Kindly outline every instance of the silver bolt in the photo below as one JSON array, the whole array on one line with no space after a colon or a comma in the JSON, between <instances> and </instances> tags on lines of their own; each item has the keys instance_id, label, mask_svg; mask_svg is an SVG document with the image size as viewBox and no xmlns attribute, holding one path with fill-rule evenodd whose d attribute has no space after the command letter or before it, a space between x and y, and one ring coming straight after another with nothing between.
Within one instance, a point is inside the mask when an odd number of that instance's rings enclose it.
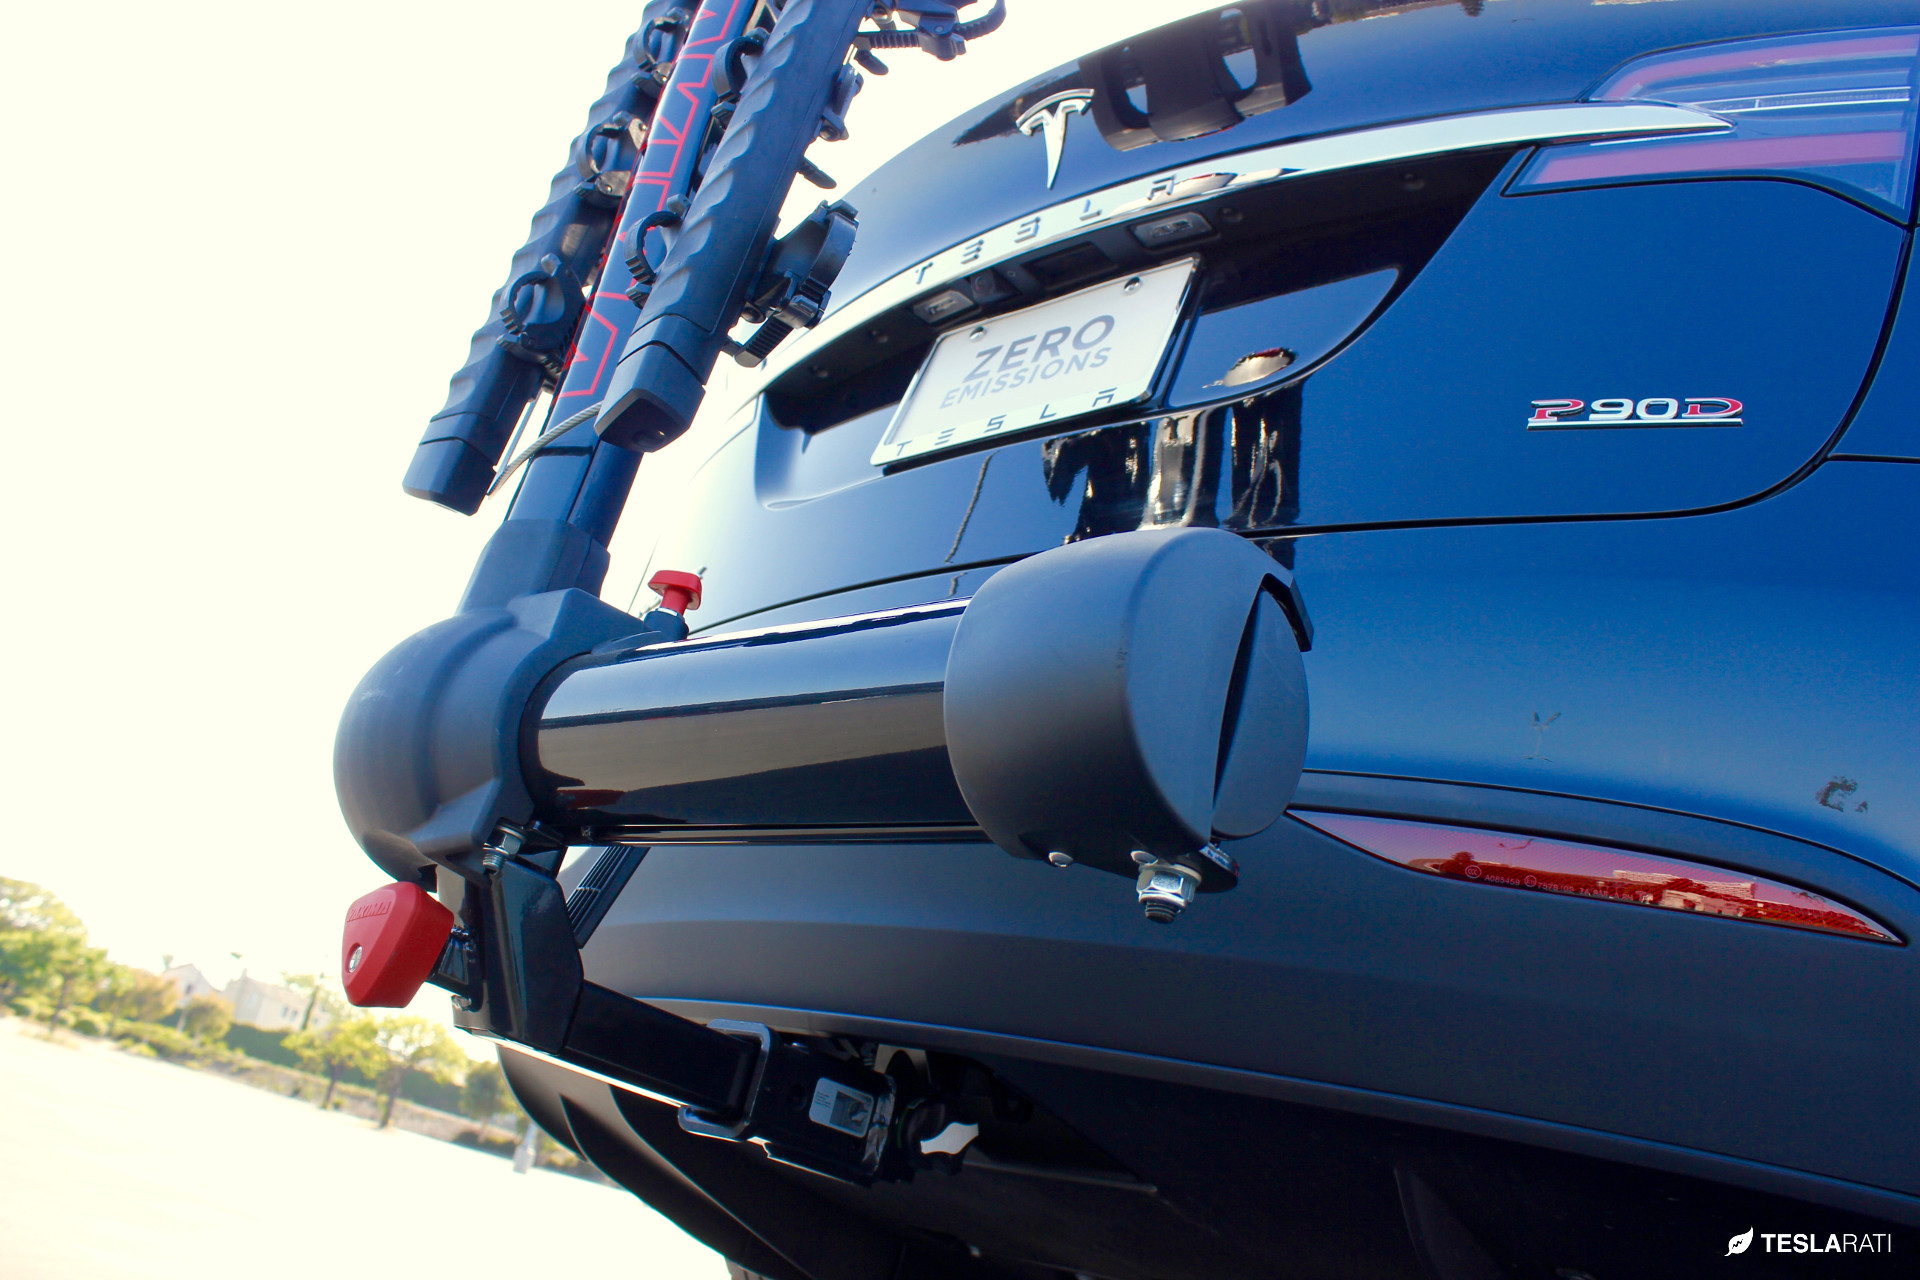
<instances>
[{"instance_id":1,"label":"silver bolt","mask_svg":"<svg viewBox=\"0 0 1920 1280\"><path fill-rule=\"evenodd\" d=\"M495 829L487 843L482 846L482 868L489 873L497 873L508 859L517 854L525 840L524 834L510 825L502 824Z\"/></svg>"},{"instance_id":2,"label":"silver bolt","mask_svg":"<svg viewBox=\"0 0 1920 1280\"><path fill-rule=\"evenodd\" d=\"M1143 286L1143 282L1141 278L1136 276L1128 280L1123 286L1123 293L1130 295L1139 291Z\"/></svg>"},{"instance_id":3,"label":"silver bolt","mask_svg":"<svg viewBox=\"0 0 1920 1280\"><path fill-rule=\"evenodd\" d=\"M1157 923L1170 923L1195 900L1201 876L1193 868L1156 859L1142 866L1137 883L1137 897L1148 920Z\"/></svg>"},{"instance_id":4,"label":"silver bolt","mask_svg":"<svg viewBox=\"0 0 1920 1280\"><path fill-rule=\"evenodd\" d=\"M986 335L987 331L986 326L975 326L969 333L968 337L970 341L978 342Z\"/></svg>"},{"instance_id":5,"label":"silver bolt","mask_svg":"<svg viewBox=\"0 0 1920 1280\"><path fill-rule=\"evenodd\" d=\"M1136 864L1144 867L1156 861L1155 855L1143 850L1133 850L1130 856Z\"/></svg>"},{"instance_id":6,"label":"silver bolt","mask_svg":"<svg viewBox=\"0 0 1920 1280\"><path fill-rule=\"evenodd\" d=\"M357 943L352 949L347 959L346 968L349 974L356 972L364 957L364 948Z\"/></svg>"},{"instance_id":7,"label":"silver bolt","mask_svg":"<svg viewBox=\"0 0 1920 1280\"><path fill-rule=\"evenodd\" d=\"M1065 868L1071 866L1075 860L1071 855L1060 851L1056 851L1048 853L1048 860L1054 867Z\"/></svg>"}]
</instances>

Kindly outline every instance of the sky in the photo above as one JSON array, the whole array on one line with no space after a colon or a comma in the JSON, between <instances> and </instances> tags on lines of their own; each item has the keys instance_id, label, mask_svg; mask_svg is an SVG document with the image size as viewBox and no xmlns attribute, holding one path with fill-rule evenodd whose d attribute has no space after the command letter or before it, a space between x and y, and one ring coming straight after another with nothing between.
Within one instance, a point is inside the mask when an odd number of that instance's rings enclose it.
<instances>
[{"instance_id":1,"label":"sky","mask_svg":"<svg viewBox=\"0 0 1920 1280\"><path fill-rule=\"evenodd\" d=\"M19 827L0 847L0 875L40 883L68 900L115 959L145 967L193 961L220 984L240 972L336 971L343 910L384 878L349 839L334 799L330 754L339 714L361 674L400 639L450 614L505 496L468 519L403 495L398 481L468 344L642 5L582 0L559 6L425 0L297 6L185 1L167 4L75 1L11 6L0 23L0 168L10 304L0 309L5 485L0 517L8 617L0 642L12 678L0 747L0 805ZM853 104L850 141L814 147L813 158L847 186L949 117L1076 55L1205 4L1010 0L1007 24L953 64L899 53ZM626 604L677 486L716 441L700 428L646 462L616 543L606 598Z\"/></svg>"}]
</instances>

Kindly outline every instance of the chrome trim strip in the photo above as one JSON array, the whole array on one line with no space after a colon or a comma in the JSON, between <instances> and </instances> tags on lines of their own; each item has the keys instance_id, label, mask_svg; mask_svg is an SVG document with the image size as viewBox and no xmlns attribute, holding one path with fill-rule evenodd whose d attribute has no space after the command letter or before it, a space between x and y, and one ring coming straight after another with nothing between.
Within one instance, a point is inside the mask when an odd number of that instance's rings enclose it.
<instances>
[{"instance_id":1,"label":"chrome trim strip","mask_svg":"<svg viewBox=\"0 0 1920 1280\"><path fill-rule=\"evenodd\" d=\"M858 624L876 625L962 612L968 601L948 599L922 604L799 622L792 622L727 632L695 633L681 641L640 646L633 650L619 649L602 650L602 654L646 651L681 653L704 647L719 647L772 636L792 636L820 630L835 630Z\"/></svg>"},{"instance_id":2,"label":"chrome trim strip","mask_svg":"<svg viewBox=\"0 0 1920 1280\"><path fill-rule=\"evenodd\" d=\"M763 367L769 380L787 371L819 349L892 307L1006 260L1093 229L1123 223L1147 212L1158 214L1216 196L1224 190L1248 188L1304 176L1459 152L1554 142L1642 137L1730 130L1729 122L1698 109L1648 102L1620 102L1530 106L1413 121L1290 142L1196 161L1181 169L1154 173L1043 208L949 248L837 306L817 327L798 336Z\"/></svg>"}]
</instances>

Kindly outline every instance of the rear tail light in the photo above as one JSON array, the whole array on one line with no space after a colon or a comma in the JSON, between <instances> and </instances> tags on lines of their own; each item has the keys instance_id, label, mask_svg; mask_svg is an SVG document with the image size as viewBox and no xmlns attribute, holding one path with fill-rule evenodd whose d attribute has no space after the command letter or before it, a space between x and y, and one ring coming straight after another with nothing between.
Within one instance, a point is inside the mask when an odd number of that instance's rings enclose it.
<instances>
[{"instance_id":1,"label":"rear tail light","mask_svg":"<svg viewBox=\"0 0 1920 1280\"><path fill-rule=\"evenodd\" d=\"M1916 63L1920 58L1920 28L1908 27L1748 40L1692 48L1641 58L1610 78L1590 97L1598 101L1648 100L1693 107L1728 120L1729 131L1688 136L1546 147L1528 166L1510 189L1515 192L1683 177L1720 176L1789 176L1829 188L1905 220L1912 203Z\"/></svg>"},{"instance_id":2,"label":"rear tail light","mask_svg":"<svg viewBox=\"0 0 1920 1280\"><path fill-rule=\"evenodd\" d=\"M1862 914L1813 892L1745 873L1699 863L1599 846L1483 829L1342 814L1295 811L1296 818L1360 850L1417 871L1456 880L1711 915L1894 943L1900 938Z\"/></svg>"}]
</instances>

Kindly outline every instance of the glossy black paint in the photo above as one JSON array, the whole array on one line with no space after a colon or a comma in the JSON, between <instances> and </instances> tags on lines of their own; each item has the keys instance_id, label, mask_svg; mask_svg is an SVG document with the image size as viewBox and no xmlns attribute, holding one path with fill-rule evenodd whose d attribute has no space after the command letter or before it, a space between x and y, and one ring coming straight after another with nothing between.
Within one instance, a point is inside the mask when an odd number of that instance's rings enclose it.
<instances>
[{"instance_id":1,"label":"glossy black paint","mask_svg":"<svg viewBox=\"0 0 1920 1280\"><path fill-rule=\"evenodd\" d=\"M1885 1120L1906 1113L1914 1083L1908 1008L1916 993L1910 951L1768 928L1469 886L1436 886L1290 825L1241 845L1242 860L1262 871L1164 931L1121 910L1105 877L1014 863L981 846L655 852L587 953L593 979L693 1012L686 1003L772 1010L775 1023L973 1053L1046 1043L1071 1064L1138 1073L1145 1059L1195 1065L1188 1078L1233 1091L1235 1071L1300 1082L1295 1095L1338 1107L1349 1090L1408 1100L1402 1113L1447 1123L1447 1108L1474 1108L1519 1136L1556 1124L1618 1137L1614 1158L1645 1158L1644 1144L1667 1144L1699 1153L1698 1172L1730 1159L1769 1167L1770 1176L1749 1181L1920 1223L1913 1155ZM1660 843L1718 847L1723 860L1803 870L1820 852L1769 837L1671 820L1653 825ZM1828 857L1823 870L1910 935L1919 921L1911 888ZM1617 829L1628 824L1563 803L1533 825ZM1856 1185L1851 1198L1820 1194L1820 1178Z\"/></svg>"},{"instance_id":2,"label":"glossy black paint","mask_svg":"<svg viewBox=\"0 0 1920 1280\"><path fill-rule=\"evenodd\" d=\"M741 828L953 826L971 830L975 824L952 779L942 718L942 685L959 609L951 607L698 643L576 659L557 670L544 697L536 700L533 748L543 772L535 787L541 804L605 835L641 838L687 826Z\"/></svg>"},{"instance_id":3,"label":"glossy black paint","mask_svg":"<svg viewBox=\"0 0 1920 1280\"><path fill-rule=\"evenodd\" d=\"M1920 670L1911 638L1920 626L1920 568L1907 510L1920 495L1920 472L1901 463L1829 462L1782 495L1719 514L1670 519L1446 527L1296 536L1271 543L1313 606L1318 638L1306 661L1315 710L1308 767L1480 781L1697 810L1855 851L1920 884L1920 751L1913 747L1911 716ZM767 612L769 623L860 609L894 608L969 592L992 569L925 574ZM1837 779L1848 803L1820 794Z\"/></svg>"},{"instance_id":4,"label":"glossy black paint","mask_svg":"<svg viewBox=\"0 0 1920 1280\"><path fill-rule=\"evenodd\" d=\"M1141 233L1159 220L1144 212L1138 221L1099 222L1060 242L1048 238L963 282L974 301L1003 313L1111 276L1197 255L1200 265L1194 292L1202 326L1238 356L1249 351L1234 335L1250 325L1282 323L1294 377L1349 338L1391 288L1411 280L1507 161L1511 148L1473 149L1407 162L1298 175L1284 182L1230 188L1177 214L1203 230L1162 244ZM768 403L780 423L815 432L901 395L936 327L919 316L910 290L890 309L809 352L765 384ZM1226 372L1213 361L1221 353L1176 339L1169 354L1176 362L1183 346L1207 352L1173 391L1174 403L1189 404L1231 393L1206 389ZM1346 299L1336 286L1357 276L1375 277L1371 286ZM1119 197L1089 197L1102 208ZM1165 380L1149 400L1166 398ZM1243 317L1207 314L1245 311ZM1229 156L1224 165L1247 167Z\"/></svg>"},{"instance_id":5,"label":"glossy black paint","mask_svg":"<svg viewBox=\"0 0 1920 1280\"><path fill-rule=\"evenodd\" d=\"M1069 127L1058 177L1049 192L1040 144L1012 129L1017 112L1053 93L1085 83L1072 63L946 123L846 196L862 213L862 235L834 291L841 303L930 254L1036 207L1147 172L1185 167L1199 158L1283 140L1453 112L1578 99L1624 61L1655 50L1741 36L1913 22L1916 9L1904 0L1721 0L1596 7L1583 0L1525 0L1521 7L1496 3L1471 14L1455 0L1411 4L1294 5L1301 62L1312 89L1295 102L1209 136L1120 152L1104 142L1096 128ZM939 197L965 191L965 200Z\"/></svg>"},{"instance_id":6,"label":"glossy black paint","mask_svg":"<svg viewBox=\"0 0 1920 1280\"><path fill-rule=\"evenodd\" d=\"M1735 503L1783 482L1825 449L1844 425L1875 356L1906 246L1902 231L1833 195L1788 182L1726 180L1508 197L1490 189L1431 261L1360 335L1302 380L1210 410L1169 414L933 462L886 479L867 458L889 420L885 408L811 435L761 419L722 448L700 473L694 518L663 546L660 562L706 564L711 617L732 618L806 595L937 568L1004 560L1077 538L1175 522L1249 530L1686 511ZM1746 406L1741 425L1538 431L1526 427L1535 399L1734 396ZM1327 322L1303 308L1294 327L1242 330L1239 308L1200 317L1175 388L1217 378L1254 343L1283 345ZM1648 325L1676 336L1649 343ZM1274 307L1287 295L1243 306Z\"/></svg>"},{"instance_id":7,"label":"glossy black paint","mask_svg":"<svg viewBox=\"0 0 1920 1280\"><path fill-rule=\"evenodd\" d=\"M1285 338L1287 369L1315 364L1365 325L1398 283L1400 272L1392 267L1380 268L1203 312L1196 319L1187 338L1187 348L1166 401L1169 408L1182 408L1220 399L1226 379L1247 355L1270 348ZM1246 384L1249 391L1288 375L1278 373Z\"/></svg>"},{"instance_id":8,"label":"glossy black paint","mask_svg":"<svg viewBox=\"0 0 1920 1280\"><path fill-rule=\"evenodd\" d=\"M1835 446L1835 454L1920 460L1920 289L1915 288L1911 271L1871 389L1844 435Z\"/></svg>"},{"instance_id":9,"label":"glossy black paint","mask_svg":"<svg viewBox=\"0 0 1920 1280\"><path fill-rule=\"evenodd\" d=\"M1439 882L1380 863L1293 824L1231 847L1247 870L1241 886L1163 932L1135 920L1105 878L1009 863L985 848L655 851L586 952L594 980L644 997L809 1010L912 1043L992 1033L1364 1090L1619 1137L1627 1159L1648 1142L1691 1151L1720 1177L1920 1222L1920 1166L1902 1135L1916 1084L1914 951L1759 926ZM1687 519L1355 532L1298 538L1293 558L1320 620L1308 669L1316 703L1309 780L1296 804L1480 822L1671 852L1809 885L1920 937L1920 761L1911 734L1920 559L1899 529L1920 492L1920 470L1899 464L1831 463L1785 494L1736 511ZM1827 784L1839 775L1858 783L1839 809Z\"/></svg>"},{"instance_id":10,"label":"glossy black paint","mask_svg":"<svg viewBox=\"0 0 1920 1280\"><path fill-rule=\"evenodd\" d=\"M1294 561L1326 630L1307 662L1316 705L1311 767L1496 783L1707 813L1834 846L1920 884L1920 761L1912 722L1920 676L1920 565L1906 515L1920 493L1920 470L1895 464L1827 463L1801 484L1766 502L1717 515L1672 520L1402 531L1299 539Z\"/></svg>"}]
</instances>

